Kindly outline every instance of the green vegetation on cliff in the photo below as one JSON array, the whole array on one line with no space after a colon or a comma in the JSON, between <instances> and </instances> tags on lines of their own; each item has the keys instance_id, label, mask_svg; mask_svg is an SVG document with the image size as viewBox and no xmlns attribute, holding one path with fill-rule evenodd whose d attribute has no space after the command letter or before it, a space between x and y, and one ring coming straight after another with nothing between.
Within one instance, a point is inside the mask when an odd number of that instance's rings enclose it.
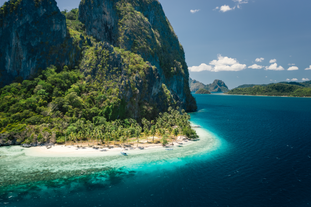
<instances>
[{"instance_id":1,"label":"green vegetation on cliff","mask_svg":"<svg viewBox=\"0 0 311 207\"><path fill-rule=\"evenodd\" d=\"M154 127L158 135L171 134L170 128L174 126L178 126L179 134L183 134L189 137L196 137L195 133L190 127L190 116L186 114L184 110L182 112L169 108L169 113L161 113L154 121L143 118L137 121L131 118L127 119L124 100L120 100L117 95L118 89L107 89L98 87L96 81L87 81L87 78L78 70L70 70L65 66L64 70L60 72L56 72L56 67L50 67L45 70L33 80L26 80L21 83L15 83L6 86L0 89L0 145L6 145L26 143L30 144L51 143L64 143L67 136L67 141L90 141L90 139L99 139L103 142L108 142L114 139L119 141L124 138L124 134L128 133L127 138L133 137L136 132L149 131Z\"/></svg>"},{"instance_id":2,"label":"green vegetation on cliff","mask_svg":"<svg viewBox=\"0 0 311 207\"><path fill-rule=\"evenodd\" d=\"M197 90L195 94L211 94L209 91L203 88L199 88L201 89Z\"/></svg>"},{"instance_id":3,"label":"green vegetation on cliff","mask_svg":"<svg viewBox=\"0 0 311 207\"><path fill-rule=\"evenodd\" d=\"M228 92L228 94L249 95L259 95L278 96L283 96L304 97L311 97L311 88L307 87L303 87L303 85L298 83L297 84L291 83L278 83L274 84L264 85L259 85L250 87L236 88Z\"/></svg>"}]
</instances>

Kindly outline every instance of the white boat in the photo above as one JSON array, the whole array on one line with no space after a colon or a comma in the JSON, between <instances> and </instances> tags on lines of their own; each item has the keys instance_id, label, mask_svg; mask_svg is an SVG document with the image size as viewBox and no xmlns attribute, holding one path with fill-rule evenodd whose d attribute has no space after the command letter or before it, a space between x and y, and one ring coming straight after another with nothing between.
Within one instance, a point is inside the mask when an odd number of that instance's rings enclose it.
<instances>
[{"instance_id":1,"label":"white boat","mask_svg":"<svg viewBox=\"0 0 311 207\"><path fill-rule=\"evenodd\" d=\"M122 154L120 155L127 156L127 153L123 152L119 152Z\"/></svg>"},{"instance_id":2,"label":"white boat","mask_svg":"<svg viewBox=\"0 0 311 207\"><path fill-rule=\"evenodd\" d=\"M201 128L201 126L199 125L192 125L191 128Z\"/></svg>"}]
</instances>

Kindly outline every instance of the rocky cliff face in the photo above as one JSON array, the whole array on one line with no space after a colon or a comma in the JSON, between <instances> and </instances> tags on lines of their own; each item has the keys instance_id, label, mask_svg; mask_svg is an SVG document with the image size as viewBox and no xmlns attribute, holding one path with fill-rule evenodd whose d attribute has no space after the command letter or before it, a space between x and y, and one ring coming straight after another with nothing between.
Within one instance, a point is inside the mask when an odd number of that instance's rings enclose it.
<instances>
[{"instance_id":1,"label":"rocky cliff face","mask_svg":"<svg viewBox=\"0 0 311 207\"><path fill-rule=\"evenodd\" d=\"M210 91L215 92L228 92L229 90L225 83L221 80L216 79L213 83L208 85L208 86L210 89Z\"/></svg>"},{"instance_id":2,"label":"rocky cliff face","mask_svg":"<svg viewBox=\"0 0 311 207\"><path fill-rule=\"evenodd\" d=\"M157 103L160 99L161 94L165 93L166 94L170 93L176 103L188 111L196 111L196 103L189 90L189 77L188 70L183 49L169 22L166 17L160 4L157 0L128 0L130 1L120 0L115 1L107 0L82 0L79 7L79 20L85 24L87 34L94 37L100 41L106 42L116 47L133 52L142 56L144 60L150 62L150 67L154 66L156 72L149 73L147 80L149 85L148 93L144 100L153 104Z\"/></svg>"},{"instance_id":3,"label":"rocky cliff face","mask_svg":"<svg viewBox=\"0 0 311 207\"><path fill-rule=\"evenodd\" d=\"M12 0L7 2L1 7L0 14L0 86L6 85L10 83L17 77L25 79L29 78L39 69L44 69L51 64L58 66L73 65L77 57L78 53L77 48L72 44L72 40L67 32L66 20L57 7L55 0Z\"/></svg>"},{"instance_id":4,"label":"rocky cliff face","mask_svg":"<svg viewBox=\"0 0 311 207\"><path fill-rule=\"evenodd\" d=\"M198 81L194 80L190 78L189 82L190 84L190 88L191 92L195 92L199 90L200 89L205 89L211 92L223 92L225 93L229 91L229 90L225 83L221 80L216 79L213 83L209 84L206 85Z\"/></svg>"}]
</instances>

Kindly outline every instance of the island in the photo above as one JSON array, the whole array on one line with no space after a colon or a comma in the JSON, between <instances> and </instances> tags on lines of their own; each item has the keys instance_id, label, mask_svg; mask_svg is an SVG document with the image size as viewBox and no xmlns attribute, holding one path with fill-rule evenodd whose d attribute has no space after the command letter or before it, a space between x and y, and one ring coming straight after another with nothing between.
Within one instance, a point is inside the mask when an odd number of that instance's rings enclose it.
<instances>
[{"instance_id":1,"label":"island","mask_svg":"<svg viewBox=\"0 0 311 207\"><path fill-rule=\"evenodd\" d=\"M301 83L295 82L291 82L285 83L287 82L276 83L264 85L243 85L229 91L228 94L241 95L252 95L273 96L279 96L300 97L311 97L311 81L307 81Z\"/></svg>"},{"instance_id":2,"label":"island","mask_svg":"<svg viewBox=\"0 0 311 207\"><path fill-rule=\"evenodd\" d=\"M203 88L201 88L194 93L196 94L211 94L209 91Z\"/></svg>"},{"instance_id":3,"label":"island","mask_svg":"<svg viewBox=\"0 0 311 207\"><path fill-rule=\"evenodd\" d=\"M189 80L190 88L191 92L194 93L200 89L205 89L211 92L220 92L225 93L229 91L228 87L227 86L222 80L217 80L219 79L214 80L213 83L209 84L206 85L196 80L190 78Z\"/></svg>"},{"instance_id":4,"label":"island","mask_svg":"<svg viewBox=\"0 0 311 207\"><path fill-rule=\"evenodd\" d=\"M60 11L55 0L45 1L23 0L9 0L0 9L0 63L1 67L0 76L0 146L21 145L26 147L47 145L48 149L51 145L73 145L77 147L108 148L120 146L125 147L138 147L146 143L150 145L154 144L169 145L178 139L194 139L199 137L190 125L190 115L186 113L197 111L196 102L189 89L189 74L183 50L159 2L139 1L141 3L125 3L121 1L81 1L79 8L68 11Z\"/></svg>"}]
</instances>

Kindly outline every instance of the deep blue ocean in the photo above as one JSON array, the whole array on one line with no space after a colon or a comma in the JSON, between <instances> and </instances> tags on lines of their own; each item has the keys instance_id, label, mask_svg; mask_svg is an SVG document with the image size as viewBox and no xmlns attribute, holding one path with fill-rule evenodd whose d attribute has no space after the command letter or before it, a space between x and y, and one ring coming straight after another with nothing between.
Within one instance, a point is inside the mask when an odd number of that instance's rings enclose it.
<instances>
[{"instance_id":1,"label":"deep blue ocean","mask_svg":"<svg viewBox=\"0 0 311 207\"><path fill-rule=\"evenodd\" d=\"M237 96L213 94L215 95L194 95L197 101L199 111L191 114L191 120L209 131L220 140L221 145L215 150L194 156L186 157L174 162L165 159L151 164L140 165L139 170L131 169L120 169L110 173L109 178L104 183L96 182L93 175L78 177L74 181L68 180L61 185L55 181L51 181L48 187L31 189L21 195L16 196L14 190L10 192L13 198L0 197L0 205L24 207L33 206L56 207L67 206L82 207L89 206L93 207L106 206L146 206L150 207L169 206L190 206L253 207L311 207L311 99L302 98Z\"/></svg>"}]
</instances>

